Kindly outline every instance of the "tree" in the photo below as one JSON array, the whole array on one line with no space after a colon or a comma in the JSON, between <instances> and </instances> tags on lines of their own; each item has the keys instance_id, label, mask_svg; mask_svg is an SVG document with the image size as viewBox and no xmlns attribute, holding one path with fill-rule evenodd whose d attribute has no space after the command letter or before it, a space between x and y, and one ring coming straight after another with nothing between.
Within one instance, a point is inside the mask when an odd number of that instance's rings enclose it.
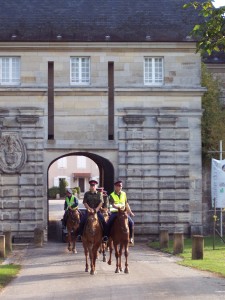
<instances>
[{"instance_id":1,"label":"tree","mask_svg":"<svg viewBox=\"0 0 225 300\"><path fill-rule=\"evenodd\" d=\"M59 189L60 197L61 197L65 196L66 192L66 188L68 185L67 181L63 178L60 178L59 181Z\"/></svg>"},{"instance_id":2,"label":"tree","mask_svg":"<svg viewBox=\"0 0 225 300\"><path fill-rule=\"evenodd\" d=\"M206 53L209 55L214 51L221 52L221 51L225 52L225 5L219 8L215 8L213 4L214 0L200 1L193 1L184 5L183 7L186 8L192 7L199 11L199 17L200 23L195 25L191 33L192 36L197 39L197 52Z\"/></svg>"},{"instance_id":3,"label":"tree","mask_svg":"<svg viewBox=\"0 0 225 300\"><path fill-rule=\"evenodd\" d=\"M202 99L203 116L202 119L202 148L203 158L206 163L206 159L212 157L212 154L210 154L210 151L218 151L218 145L220 140L225 140L225 132L224 128L225 120L225 116L222 105L219 100L220 92L220 82L212 77L214 76L209 72L204 64L202 64L202 86L206 87L207 91L204 95Z\"/></svg>"}]
</instances>

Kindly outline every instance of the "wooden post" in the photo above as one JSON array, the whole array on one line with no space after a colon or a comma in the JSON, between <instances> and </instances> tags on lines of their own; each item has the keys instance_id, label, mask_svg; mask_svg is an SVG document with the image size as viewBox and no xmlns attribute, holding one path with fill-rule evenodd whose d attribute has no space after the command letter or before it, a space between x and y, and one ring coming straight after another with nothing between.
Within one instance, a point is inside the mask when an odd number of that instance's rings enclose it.
<instances>
[{"instance_id":1,"label":"wooden post","mask_svg":"<svg viewBox=\"0 0 225 300\"><path fill-rule=\"evenodd\" d=\"M161 249L166 248L168 248L169 244L169 237L168 230L160 230L160 247Z\"/></svg>"},{"instance_id":2,"label":"wooden post","mask_svg":"<svg viewBox=\"0 0 225 300\"><path fill-rule=\"evenodd\" d=\"M6 232L3 232L4 237L5 235L5 247L6 251L7 251L11 252L12 250L12 244L11 231L5 231Z\"/></svg>"},{"instance_id":3,"label":"wooden post","mask_svg":"<svg viewBox=\"0 0 225 300\"><path fill-rule=\"evenodd\" d=\"M34 229L34 243L36 247L41 247L43 246L44 234L43 230L37 227L37 228Z\"/></svg>"},{"instance_id":4,"label":"wooden post","mask_svg":"<svg viewBox=\"0 0 225 300\"><path fill-rule=\"evenodd\" d=\"M0 257L3 258L5 257L5 236L4 235L0 235Z\"/></svg>"},{"instance_id":5,"label":"wooden post","mask_svg":"<svg viewBox=\"0 0 225 300\"><path fill-rule=\"evenodd\" d=\"M204 241L203 236L199 235L193 235L192 238L192 260L203 259Z\"/></svg>"},{"instance_id":6,"label":"wooden post","mask_svg":"<svg viewBox=\"0 0 225 300\"><path fill-rule=\"evenodd\" d=\"M173 248L173 254L176 254L183 253L184 245L184 240L183 233L174 233Z\"/></svg>"}]
</instances>

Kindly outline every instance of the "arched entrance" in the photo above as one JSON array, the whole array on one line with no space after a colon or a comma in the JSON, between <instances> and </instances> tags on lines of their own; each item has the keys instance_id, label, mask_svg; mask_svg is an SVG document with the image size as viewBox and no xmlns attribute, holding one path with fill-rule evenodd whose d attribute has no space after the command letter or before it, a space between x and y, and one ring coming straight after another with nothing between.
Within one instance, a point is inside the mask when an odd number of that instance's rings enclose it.
<instances>
[{"instance_id":1,"label":"arched entrance","mask_svg":"<svg viewBox=\"0 0 225 300\"><path fill-rule=\"evenodd\" d=\"M111 162L105 158L93 153L85 152L76 152L72 153L66 154L59 156L50 163L48 167L47 179L48 185L48 191L49 189L49 170L53 163L59 160L60 159L72 156L83 156L88 158L94 162L97 165L98 169L99 177L98 175L99 186L104 187L105 190L109 193L113 192L114 174L114 168ZM58 229L57 228L63 215L63 205L61 200L61 205L59 211L59 216L58 214L55 220L50 219L50 199L48 195L48 203L47 207L48 213L48 236L51 240L52 239L51 237L55 235L56 231L58 231ZM56 209L58 209L60 201L55 206ZM70 187L72 187L71 184ZM51 203L52 205L52 200Z\"/></svg>"}]
</instances>

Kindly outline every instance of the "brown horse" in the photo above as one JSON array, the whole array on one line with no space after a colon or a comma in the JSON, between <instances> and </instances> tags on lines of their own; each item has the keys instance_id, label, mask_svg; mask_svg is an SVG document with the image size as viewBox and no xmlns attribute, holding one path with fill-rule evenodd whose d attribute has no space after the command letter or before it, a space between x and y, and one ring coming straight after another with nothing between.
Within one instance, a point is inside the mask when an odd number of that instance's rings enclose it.
<instances>
[{"instance_id":1,"label":"brown horse","mask_svg":"<svg viewBox=\"0 0 225 300\"><path fill-rule=\"evenodd\" d=\"M78 230L80 222L80 214L77 208L73 209L69 209L68 212L67 226L68 234L68 250L74 252L72 253L77 253L76 246L76 239L78 234ZM71 246L71 245L73 245L72 249Z\"/></svg>"},{"instance_id":2,"label":"brown horse","mask_svg":"<svg viewBox=\"0 0 225 300\"><path fill-rule=\"evenodd\" d=\"M128 216L126 210L127 209L118 209L117 217L116 217L111 230L109 243L110 249L110 256L108 262L109 265L111 265L113 246L115 250L116 264L116 268L115 273L118 273L123 271L122 266L122 256L123 250L124 248L125 262L125 268L124 273L129 273L128 265L129 245L129 235Z\"/></svg>"},{"instance_id":3,"label":"brown horse","mask_svg":"<svg viewBox=\"0 0 225 300\"><path fill-rule=\"evenodd\" d=\"M102 252L103 256L103 262L106 262L106 251L108 247L108 242L106 243L101 243L99 250L100 255ZM106 223L107 223L107 222L109 218L108 208L100 208L100 210L104 218Z\"/></svg>"},{"instance_id":4,"label":"brown horse","mask_svg":"<svg viewBox=\"0 0 225 300\"><path fill-rule=\"evenodd\" d=\"M90 268L91 266L90 274L93 275L96 273L95 268L98 250L102 242L102 229L96 211L93 212L87 211L88 214L87 219L82 238L83 246L86 259L86 263L85 272L88 272L89 268L88 260L88 256L89 256L90 262Z\"/></svg>"}]
</instances>

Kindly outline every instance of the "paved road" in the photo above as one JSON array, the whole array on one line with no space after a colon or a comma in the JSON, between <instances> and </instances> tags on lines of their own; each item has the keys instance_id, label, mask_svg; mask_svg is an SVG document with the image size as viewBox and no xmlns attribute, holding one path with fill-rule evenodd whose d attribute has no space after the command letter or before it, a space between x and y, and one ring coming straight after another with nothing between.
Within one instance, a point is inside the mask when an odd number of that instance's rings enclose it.
<instances>
[{"instance_id":1,"label":"paved road","mask_svg":"<svg viewBox=\"0 0 225 300\"><path fill-rule=\"evenodd\" d=\"M66 244L52 240L45 244L43 248L35 248L31 245L23 251L24 256L20 259L23 267L19 275L0 295L0 299L9 300L42 299L49 300L56 299L95 300L99 299L110 300L135 300L139 299L143 300L156 299L165 300L175 299L184 300L188 299L199 300L203 300L225 299L225 279L219 278L207 272L203 272L180 266L176 263L177 259L173 256L154 251L150 249L144 244L135 244L135 246L130 248L129 262L130 274L115 274L115 259L113 259L113 265L110 266L99 258L97 262L97 275L91 275L84 271L85 265L82 244L78 242L78 254L73 254L69 253L66 248Z\"/></svg>"}]
</instances>

